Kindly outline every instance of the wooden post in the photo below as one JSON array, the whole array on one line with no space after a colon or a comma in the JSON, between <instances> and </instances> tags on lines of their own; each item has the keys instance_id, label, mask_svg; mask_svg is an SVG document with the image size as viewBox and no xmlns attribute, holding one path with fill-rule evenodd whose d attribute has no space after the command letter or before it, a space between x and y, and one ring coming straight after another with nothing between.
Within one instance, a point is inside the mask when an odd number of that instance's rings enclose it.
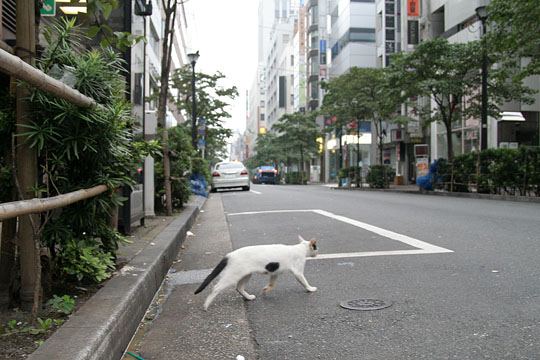
<instances>
[{"instance_id":1,"label":"wooden post","mask_svg":"<svg viewBox=\"0 0 540 360\"><path fill-rule=\"evenodd\" d=\"M34 235L38 229L33 226L39 226L39 217L35 215L20 216L18 235L20 254L21 278L21 289L20 294L22 308L26 310L31 309L35 301L34 297L36 288L39 284L41 267L39 253L36 249ZM29 64L33 64L36 46L35 37L35 1L17 0L16 31L16 55ZM35 150L31 149L24 136L17 136L16 162L18 182L23 198L29 199L34 197L33 189L37 183L37 156ZM16 92L17 134L23 133L25 129L22 125L29 125L31 113L28 99L30 90L25 86L18 86Z\"/></svg>"}]
</instances>

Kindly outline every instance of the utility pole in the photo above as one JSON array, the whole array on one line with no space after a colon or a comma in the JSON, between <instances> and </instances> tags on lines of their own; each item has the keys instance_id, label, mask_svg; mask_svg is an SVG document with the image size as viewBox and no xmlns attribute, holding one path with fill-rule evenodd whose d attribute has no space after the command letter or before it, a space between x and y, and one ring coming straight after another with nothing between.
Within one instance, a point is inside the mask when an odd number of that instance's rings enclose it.
<instances>
[{"instance_id":1,"label":"utility pole","mask_svg":"<svg viewBox=\"0 0 540 360\"><path fill-rule=\"evenodd\" d=\"M39 215L26 215L19 218L18 242L20 258L21 278L21 287L20 296L23 309L30 309L34 305L41 303L41 268L39 252L40 247L39 240L36 236L39 224ZM16 25L16 55L33 66L36 46L35 32L36 26L36 1L17 0ZM35 150L31 149L24 136L18 136L16 146L17 185L19 189L19 196L25 199L30 199L34 197L33 190L37 184L37 156ZM26 132L25 126L30 124L31 116L29 101L29 89L25 86L17 86L16 95L16 134Z\"/></svg>"}]
</instances>

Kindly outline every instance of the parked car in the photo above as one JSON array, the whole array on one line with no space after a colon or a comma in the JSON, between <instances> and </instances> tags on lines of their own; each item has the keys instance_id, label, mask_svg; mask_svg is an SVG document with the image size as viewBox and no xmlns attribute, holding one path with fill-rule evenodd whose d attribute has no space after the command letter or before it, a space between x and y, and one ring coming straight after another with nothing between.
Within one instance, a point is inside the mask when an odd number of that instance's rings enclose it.
<instances>
[{"instance_id":1,"label":"parked car","mask_svg":"<svg viewBox=\"0 0 540 360\"><path fill-rule=\"evenodd\" d=\"M276 184L279 182L278 177L278 171L272 166L262 166L255 168L253 179L253 182L259 184Z\"/></svg>"},{"instance_id":2,"label":"parked car","mask_svg":"<svg viewBox=\"0 0 540 360\"><path fill-rule=\"evenodd\" d=\"M244 165L240 162L220 162L215 165L212 171L211 192L215 192L219 189L228 188L237 188L241 187L243 191L248 191L250 188L250 181L248 171Z\"/></svg>"}]
</instances>

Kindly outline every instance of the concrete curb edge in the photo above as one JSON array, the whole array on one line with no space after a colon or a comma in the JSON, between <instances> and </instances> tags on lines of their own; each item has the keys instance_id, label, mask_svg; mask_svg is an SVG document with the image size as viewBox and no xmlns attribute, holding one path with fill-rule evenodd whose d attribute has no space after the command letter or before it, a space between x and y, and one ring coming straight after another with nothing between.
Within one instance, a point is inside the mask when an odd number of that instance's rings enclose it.
<instances>
[{"instance_id":1,"label":"concrete curb edge","mask_svg":"<svg viewBox=\"0 0 540 360\"><path fill-rule=\"evenodd\" d=\"M120 359L162 282L186 237L186 233L194 222L206 199L199 196L194 196L194 201L185 207L181 214L164 229L151 243L126 265L95 294L53 334L50 338L28 357L29 360L43 360L47 359L64 360L77 360Z\"/></svg>"}]
</instances>

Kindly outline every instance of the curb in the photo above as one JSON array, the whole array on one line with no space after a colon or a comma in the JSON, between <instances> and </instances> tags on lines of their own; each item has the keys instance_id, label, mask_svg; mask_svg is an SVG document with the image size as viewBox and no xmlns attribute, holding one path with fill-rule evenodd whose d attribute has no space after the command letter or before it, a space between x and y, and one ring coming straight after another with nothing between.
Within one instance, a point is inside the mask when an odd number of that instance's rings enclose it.
<instances>
[{"instance_id":1,"label":"curb","mask_svg":"<svg viewBox=\"0 0 540 360\"><path fill-rule=\"evenodd\" d=\"M120 359L130 341L153 298L159 288L190 228L206 200L204 197L196 196L194 201L185 207L181 214L164 229L151 243L126 265L95 294L27 359L31 360L79 360Z\"/></svg>"},{"instance_id":2,"label":"curb","mask_svg":"<svg viewBox=\"0 0 540 360\"><path fill-rule=\"evenodd\" d=\"M494 200L513 201L517 202L540 203L540 197L520 196L504 195L469 193L438 191L414 190L385 189L376 189L362 188L358 189L354 188L337 187L333 187L330 189L346 191L344 190L359 191L369 191L376 192L374 191L385 192L402 193L422 195L440 196L477 199Z\"/></svg>"}]
</instances>

